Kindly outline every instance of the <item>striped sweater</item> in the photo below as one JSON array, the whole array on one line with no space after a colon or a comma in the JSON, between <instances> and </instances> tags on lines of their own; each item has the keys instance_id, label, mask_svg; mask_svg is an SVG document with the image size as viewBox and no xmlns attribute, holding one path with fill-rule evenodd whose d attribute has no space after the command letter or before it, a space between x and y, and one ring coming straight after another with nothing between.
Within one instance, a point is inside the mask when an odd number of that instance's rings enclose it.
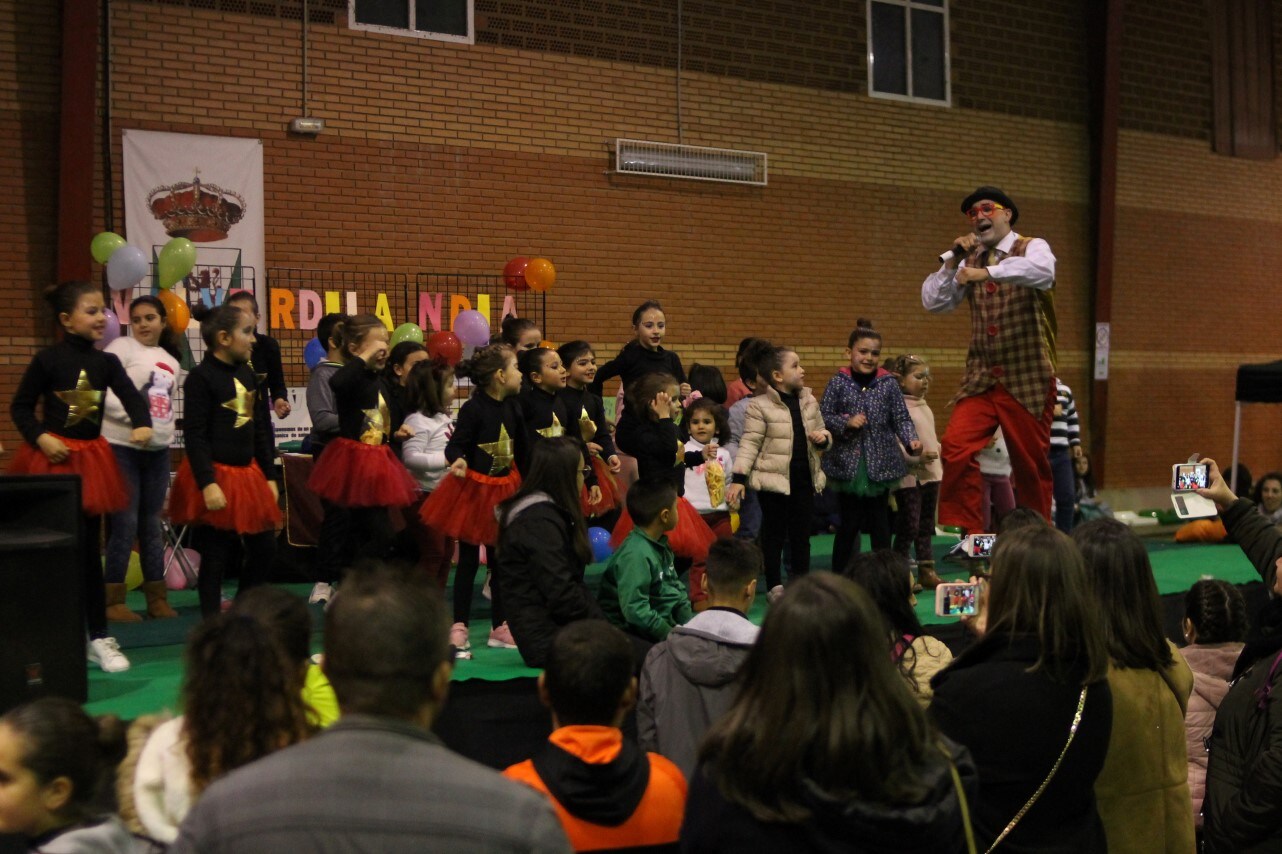
<instances>
[{"instance_id":1,"label":"striped sweater","mask_svg":"<svg viewBox=\"0 0 1282 854\"><path fill-rule=\"evenodd\" d=\"M1056 403L1050 433L1050 447L1064 448L1081 445L1079 419L1072 390L1062 380L1056 379Z\"/></svg>"}]
</instances>

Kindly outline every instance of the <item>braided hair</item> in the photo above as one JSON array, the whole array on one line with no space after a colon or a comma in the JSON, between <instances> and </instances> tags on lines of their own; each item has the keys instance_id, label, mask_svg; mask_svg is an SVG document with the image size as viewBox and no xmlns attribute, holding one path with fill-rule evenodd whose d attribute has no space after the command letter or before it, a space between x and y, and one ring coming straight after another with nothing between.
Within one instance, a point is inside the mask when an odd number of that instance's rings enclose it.
<instances>
[{"instance_id":1,"label":"braided hair","mask_svg":"<svg viewBox=\"0 0 1282 854\"><path fill-rule=\"evenodd\" d=\"M1246 605L1241 592L1229 582L1218 579L1201 579L1193 584L1185 598L1185 615L1196 631L1196 641L1200 644L1212 644L1230 642L1240 642L1245 638L1247 626Z\"/></svg>"}]
</instances>

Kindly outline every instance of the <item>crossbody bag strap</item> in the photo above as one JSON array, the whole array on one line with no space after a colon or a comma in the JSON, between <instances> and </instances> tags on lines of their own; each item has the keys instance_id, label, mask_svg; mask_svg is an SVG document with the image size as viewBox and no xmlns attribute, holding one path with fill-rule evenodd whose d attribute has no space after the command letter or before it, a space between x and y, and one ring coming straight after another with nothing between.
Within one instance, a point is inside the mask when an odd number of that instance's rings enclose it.
<instances>
[{"instance_id":1,"label":"crossbody bag strap","mask_svg":"<svg viewBox=\"0 0 1282 854\"><path fill-rule=\"evenodd\" d=\"M984 854L990 854L1011 833L1018 823L1041 796L1057 772L1067 752L1073 741L1081 723L1088 692L1088 688L1084 686L1081 691L1070 729L1068 738L1048 774L1029 799L1006 826Z\"/></svg>"},{"instance_id":2,"label":"crossbody bag strap","mask_svg":"<svg viewBox=\"0 0 1282 854\"><path fill-rule=\"evenodd\" d=\"M968 800L961 779L959 771L950 754L943 745L938 745L949 765L951 775L958 798L966 841L968 854L978 854L970 815Z\"/></svg>"}]
</instances>

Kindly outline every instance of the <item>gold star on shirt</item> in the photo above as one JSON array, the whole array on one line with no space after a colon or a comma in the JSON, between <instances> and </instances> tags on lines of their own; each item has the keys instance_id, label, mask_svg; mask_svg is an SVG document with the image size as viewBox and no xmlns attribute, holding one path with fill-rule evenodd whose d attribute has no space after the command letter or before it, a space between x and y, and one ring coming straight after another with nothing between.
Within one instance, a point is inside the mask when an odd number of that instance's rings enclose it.
<instances>
[{"instance_id":1,"label":"gold star on shirt","mask_svg":"<svg viewBox=\"0 0 1282 854\"><path fill-rule=\"evenodd\" d=\"M501 424L498 439L494 442L478 444L479 449L490 455L492 459L492 465L489 474L493 476L499 474L504 470L510 467L514 459L512 442L504 424Z\"/></svg>"},{"instance_id":2,"label":"gold star on shirt","mask_svg":"<svg viewBox=\"0 0 1282 854\"><path fill-rule=\"evenodd\" d=\"M101 424L101 404L105 392L92 388L85 370L81 369L74 389L56 391L55 395L69 406L65 426L70 427L82 421L89 421L96 424Z\"/></svg>"},{"instance_id":3,"label":"gold star on shirt","mask_svg":"<svg viewBox=\"0 0 1282 854\"><path fill-rule=\"evenodd\" d=\"M560 422L556 414L554 414L551 425L545 428L537 429L536 432L545 438L552 438L559 437L564 435L564 429Z\"/></svg>"},{"instance_id":4,"label":"gold star on shirt","mask_svg":"<svg viewBox=\"0 0 1282 854\"><path fill-rule=\"evenodd\" d=\"M374 408L362 410L366 420L366 425L360 437L362 443L372 445L382 445L390 423L390 415L388 407L383 396L380 391L377 400L377 404Z\"/></svg>"},{"instance_id":5,"label":"gold star on shirt","mask_svg":"<svg viewBox=\"0 0 1282 854\"><path fill-rule=\"evenodd\" d=\"M579 421L580 431L584 442L590 442L596 437L597 429L595 422L590 417L585 408L583 407Z\"/></svg>"},{"instance_id":6,"label":"gold star on shirt","mask_svg":"<svg viewBox=\"0 0 1282 854\"><path fill-rule=\"evenodd\" d=\"M257 391L247 389L238 378L233 378L235 394L232 398L222 403L220 407L233 411L237 416L232 429L238 429L253 420L253 407Z\"/></svg>"}]
</instances>

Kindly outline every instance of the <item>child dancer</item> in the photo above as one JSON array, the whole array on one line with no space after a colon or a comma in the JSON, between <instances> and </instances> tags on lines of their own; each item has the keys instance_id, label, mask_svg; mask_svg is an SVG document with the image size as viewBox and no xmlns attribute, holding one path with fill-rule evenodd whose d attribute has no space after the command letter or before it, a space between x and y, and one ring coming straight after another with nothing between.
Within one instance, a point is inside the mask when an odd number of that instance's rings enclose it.
<instances>
[{"instance_id":1,"label":"child dancer","mask_svg":"<svg viewBox=\"0 0 1282 854\"><path fill-rule=\"evenodd\" d=\"M590 388L593 393L600 396L605 382L617 376L621 378L621 389L625 390L644 375L652 373L664 373L673 376L678 384L678 393L673 399L684 399L691 391L678 354L662 347L661 343L666 335L666 317L660 303L654 299L640 304L631 317L635 339L624 346L617 357L599 368ZM621 443L620 448L626 452L633 453L631 448ZM616 421L621 420L623 413L616 413ZM638 417L646 418L642 412Z\"/></svg>"},{"instance_id":2,"label":"child dancer","mask_svg":"<svg viewBox=\"0 0 1282 854\"><path fill-rule=\"evenodd\" d=\"M565 387L567 374L557 351L540 347L521 351L518 355L518 366L523 378L523 387L517 399L526 433L528 447L532 448L541 439L567 435L580 447L585 460L589 457L588 448L577 427L577 413L569 409L567 400L559 394ZM595 505L601 503L601 491L594 468L583 472L588 505Z\"/></svg>"},{"instance_id":3,"label":"child dancer","mask_svg":"<svg viewBox=\"0 0 1282 854\"><path fill-rule=\"evenodd\" d=\"M733 484L726 490L729 507L738 507L746 487L757 490L762 513L761 538L769 598L774 602L782 593L781 559L785 539L789 544L791 557L790 578L806 575L810 567L810 529L815 496L826 484L819 457L833 443L811 391L804 386L804 373L797 354L792 348L777 347L763 354L757 373L771 383L762 395L751 398L745 414L745 424L734 465Z\"/></svg>"},{"instance_id":4,"label":"child dancer","mask_svg":"<svg viewBox=\"0 0 1282 854\"><path fill-rule=\"evenodd\" d=\"M627 433L637 461L639 480L656 479L668 481L676 488L678 497L676 528L668 533L670 546L675 555L695 561L705 559L708 547L716 537L694 507L684 497L686 468L699 466L716 459L716 447L693 452L687 451L679 438L672 414L681 406L675 400L678 390L677 378L667 373L649 373L636 380L627 390L628 405L635 413L619 430L620 441ZM617 549L634 526L631 517L626 511L612 532L611 544Z\"/></svg>"},{"instance_id":5,"label":"child dancer","mask_svg":"<svg viewBox=\"0 0 1282 854\"><path fill-rule=\"evenodd\" d=\"M893 549L909 560L911 550L915 543L917 561L918 583L923 587L932 589L941 583L936 571L931 547L935 526L935 512L942 469L939 459L939 441L936 434L934 414L925 400L931 381L930 368L920 356L902 355L896 359L895 370L906 405L921 445L920 457L908 455L907 449L903 449L907 457L908 473L894 494L898 511Z\"/></svg>"},{"instance_id":6,"label":"child dancer","mask_svg":"<svg viewBox=\"0 0 1282 854\"><path fill-rule=\"evenodd\" d=\"M895 376L879 366L882 342L880 334L872 328L870 321L859 319L848 340L847 355L851 363L834 374L825 391L821 408L824 422L834 439L830 452L824 456L823 468L833 492L838 496L841 520L833 545L833 571L844 572L853 553L859 552L861 530L869 531L873 550L891 548L887 496L907 472L899 442L916 456L921 446Z\"/></svg>"},{"instance_id":7,"label":"child dancer","mask_svg":"<svg viewBox=\"0 0 1282 854\"><path fill-rule=\"evenodd\" d=\"M131 423L120 399L108 391L104 405L103 435L109 443L128 486L129 502L125 509L111 515L106 552L106 595L108 620L138 623L142 618L127 608L125 578L134 540L138 545L148 615L154 618L171 618L179 616L167 603L167 587L164 581L164 542L161 519L170 479L170 446L174 431L173 392L183 373L176 333L167 325L167 312L159 299L149 295L135 298L130 305L130 336L121 336L107 346L105 351L116 355L146 401L154 430L151 441L139 449L130 443Z\"/></svg>"},{"instance_id":8,"label":"child dancer","mask_svg":"<svg viewBox=\"0 0 1282 854\"><path fill-rule=\"evenodd\" d=\"M212 309L199 305L194 312L208 352L184 382L184 431L186 454L174 482L168 513L176 526L193 525L193 546L203 558L197 587L202 615L209 616L220 611L222 583L226 569L238 556L243 542L246 558L237 593L268 582L275 554L275 526L281 521L276 483L265 476L273 467L273 449L265 417L255 404L257 381L249 362L255 338L254 319L231 302Z\"/></svg>"},{"instance_id":9,"label":"child dancer","mask_svg":"<svg viewBox=\"0 0 1282 854\"><path fill-rule=\"evenodd\" d=\"M620 472L622 464L616 450L601 398L589 390L597 371L595 354L588 341L576 340L561 346L557 351L567 372L565 386L559 393L572 416L577 413L577 427L589 451L588 463L592 468L601 491L601 500L592 504L589 493L585 486L581 503L585 518L610 514L620 505L617 483L614 476Z\"/></svg>"},{"instance_id":10,"label":"child dancer","mask_svg":"<svg viewBox=\"0 0 1282 854\"><path fill-rule=\"evenodd\" d=\"M348 510L350 522L349 540L343 552L346 565L357 558L385 558L394 537L388 508L409 506L417 498L418 486L389 446L392 428L386 388L380 375L388 357L388 332L382 321L372 314L359 314L335 326L333 336L342 347L343 366L330 379L339 418L339 437L330 442L309 478L308 487L321 498Z\"/></svg>"},{"instance_id":11,"label":"child dancer","mask_svg":"<svg viewBox=\"0 0 1282 854\"><path fill-rule=\"evenodd\" d=\"M422 505L440 483L450 466L445 451L453 427L440 368L431 362L419 362L408 372L406 386L406 403L411 413L406 417L404 427L409 434L402 446L402 462L419 483L420 495L406 515L407 524L418 547L420 566L443 592L446 586L454 550L454 540L425 524L419 515Z\"/></svg>"},{"instance_id":12,"label":"child dancer","mask_svg":"<svg viewBox=\"0 0 1282 854\"><path fill-rule=\"evenodd\" d=\"M498 343L505 344L518 352L539 347L542 340L542 332L531 319L517 317L513 315L506 315L501 322L501 329Z\"/></svg>"},{"instance_id":13,"label":"child dancer","mask_svg":"<svg viewBox=\"0 0 1282 854\"><path fill-rule=\"evenodd\" d=\"M400 432L406 418L413 410L406 405L406 385L410 370L417 364L430 358L424 345L411 341L402 341L391 348L382 372L383 392L389 408L391 443L393 449L399 457L402 451L403 434Z\"/></svg>"},{"instance_id":14,"label":"child dancer","mask_svg":"<svg viewBox=\"0 0 1282 854\"><path fill-rule=\"evenodd\" d=\"M11 404L12 419L25 440L10 465L9 474L51 474L78 475L81 479L82 542L80 559L89 642L86 657L107 672L127 671L129 663L107 631L105 593L99 548L102 516L126 507L128 492L113 453L100 433L104 393L109 387L120 400L133 427L129 442L141 448L152 440L151 421L146 403L115 356L95 350L94 343L102 338L107 325L101 288L88 282L64 282L46 295L65 334L62 341L37 353L24 374ZM40 418L35 415L38 401L43 409Z\"/></svg>"},{"instance_id":15,"label":"child dancer","mask_svg":"<svg viewBox=\"0 0 1282 854\"><path fill-rule=\"evenodd\" d=\"M527 460L527 444L519 410L511 398L520 391L521 376L513 349L505 344L486 346L456 367L456 376L471 379L475 386L472 396L462 407L444 454L450 462L449 472L421 507L420 516L425 524L459 541L459 555L454 584L454 623L449 637L460 658L471 658L468 626L481 545L494 546L499 532L494 508L517 491L521 480L517 470ZM500 578L491 580L492 606L492 628L486 645L497 648L517 648L503 619Z\"/></svg>"},{"instance_id":16,"label":"child dancer","mask_svg":"<svg viewBox=\"0 0 1282 854\"><path fill-rule=\"evenodd\" d=\"M729 508L725 499L727 474L733 472L733 458L724 446L729 440L729 427L724 407L705 397L688 403L682 429L686 437L685 453L699 453L704 459L698 466L685 468L685 490L689 502L717 538L729 538L733 536ZM706 605L708 595L702 581L706 571L706 559L692 563L688 583L691 601L696 611L702 611ZM713 459L704 455L705 450L713 451Z\"/></svg>"},{"instance_id":17,"label":"child dancer","mask_svg":"<svg viewBox=\"0 0 1282 854\"><path fill-rule=\"evenodd\" d=\"M325 347L326 357L311 370L306 395L306 402L313 427L304 444L304 451L312 454L314 460L318 460L328 443L339 436L339 420L329 380L342 365L342 346L332 337L335 326L350 319L347 314L331 313L324 316L317 325L316 337ZM316 567L317 579L308 600L310 604L323 604L329 602L342 571L341 548L348 541L350 523L346 510L322 499L323 518L317 544Z\"/></svg>"},{"instance_id":18,"label":"child dancer","mask_svg":"<svg viewBox=\"0 0 1282 854\"><path fill-rule=\"evenodd\" d=\"M288 391L284 376L279 342L270 334L256 332L254 346L249 364L255 373L258 384L259 395L257 403L265 410L269 400L271 409L279 420L289 416L291 407L288 401ZM225 301L252 316L256 330L260 320L258 301L253 293L247 290L238 290L229 295ZM271 421L267 427L271 431Z\"/></svg>"}]
</instances>

